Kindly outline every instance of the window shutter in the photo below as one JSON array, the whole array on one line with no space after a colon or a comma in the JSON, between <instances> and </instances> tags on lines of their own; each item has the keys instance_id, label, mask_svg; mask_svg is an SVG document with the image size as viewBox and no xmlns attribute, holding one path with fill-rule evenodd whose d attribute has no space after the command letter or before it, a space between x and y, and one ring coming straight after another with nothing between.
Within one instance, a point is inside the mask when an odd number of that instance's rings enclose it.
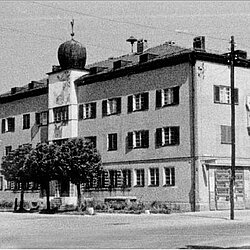
<instances>
[{"instance_id":1,"label":"window shutter","mask_svg":"<svg viewBox=\"0 0 250 250\"><path fill-rule=\"evenodd\" d=\"M171 168L171 172L172 184L171 182L172 186L175 186L175 168Z\"/></svg>"},{"instance_id":2,"label":"window shutter","mask_svg":"<svg viewBox=\"0 0 250 250\"><path fill-rule=\"evenodd\" d=\"M172 127L173 132L174 136L174 143L173 141L174 145L178 145L180 140L179 135L179 127Z\"/></svg>"},{"instance_id":3,"label":"window shutter","mask_svg":"<svg viewBox=\"0 0 250 250\"><path fill-rule=\"evenodd\" d=\"M5 119L2 119L2 133L5 133L6 129L5 124Z\"/></svg>"},{"instance_id":4,"label":"window shutter","mask_svg":"<svg viewBox=\"0 0 250 250\"><path fill-rule=\"evenodd\" d=\"M231 142L231 126L227 126L221 125L221 143L230 144Z\"/></svg>"},{"instance_id":5,"label":"window shutter","mask_svg":"<svg viewBox=\"0 0 250 250\"><path fill-rule=\"evenodd\" d=\"M128 148L128 149L132 149L133 147L133 132L128 132L128 137L127 135L128 142L127 140L128 144L128 146L127 144Z\"/></svg>"},{"instance_id":6,"label":"window shutter","mask_svg":"<svg viewBox=\"0 0 250 250\"><path fill-rule=\"evenodd\" d=\"M142 170L142 186L146 185L145 184L145 172L143 168Z\"/></svg>"},{"instance_id":7,"label":"window shutter","mask_svg":"<svg viewBox=\"0 0 250 250\"><path fill-rule=\"evenodd\" d=\"M238 98L239 100L238 95L238 89L234 89L234 100L235 104L238 104Z\"/></svg>"},{"instance_id":8,"label":"window shutter","mask_svg":"<svg viewBox=\"0 0 250 250\"><path fill-rule=\"evenodd\" d=\"M102 103L102 116L107 116L107 100L103 100Z\"/></svg>"},{"instance_id":9,"label":"window shutter","mask_svg":"<svg viewBox=\"0 0 250 250\"><path fill-rule=\"evenodd\" d=\"M214 86L214 102L220 102L220 90L219 86Z\"/></svg>"},{"instance_id":10,"label":"window shutter","mask_svg":"<svg viewBox=\"0 0 250 250\"><path fill-rule=\"evenodd\" d=\"M157 128L156 130L155 139L156 143L156 147L161 147L162 145L162 128Z\"/></svg>"},{"instance_id":11,"label":"window shutter","mask_svg":"<svg viewBox=\"0 0 250 250\"><path fill-rule=\"evenodd\" d=\"M161 95L162 91L160 90L156 90L156 108L158 108L162 107L162 100Z\"/></svg>"},{"instance_id":12,"label":"window shutter","mask_svg":"<svg viewBox=\"0 0 250 250\"><path fill-rule=\"evenodd\" d=\"M15 131L15 118L13 117L9 118L8 119L8 131L13 132Z\"/></svg>"},{"instance_id":13,"label":"window shutter","mask_svg":"<svg viewBox=\"0 0 250 250\"><path fill-rule=\"evenodd\" d=\"M117 150L117 134L114 134L113 137L114 142L113 140L114 147L114 150Z\"/></svg>"},{"instance_id":14,"label":"window shutter","mask_svg":"<svg viewBox=\"0 0 250 250\"><path fill-rule=\"evenodd\" d=\"M83 104L80 104L78 108L78 119L81 120L83 119Z\"/></svg>"},{"instance_id":15,"label":"window shutter","mask_svg":"<svg viewBox=\"0 0 250 250\"><path fill-rule=\"evenodd\" d=\"M132 96L128 96L128 104L127 102L128 113L131 113L133 110L133 96L131 95Z\"/></svg>"},{"instance_id":16,"label":"window shutter","mask_svg":"<svg viewBox=\"0 0 250 250\"><path fill-rule=\"evenodd\" d=\"M173 104L179 104L179 85L178 87L174 87L173 90Z\"/></svg>"},{"instance_id":17,"label":"window shutter","mask_svg":"<svg viewBox=\"0 0 250 250\"><path fill-rule=\"evenodd\" d=\"M121 112L121 98L117 98L117 114L120 114Z\"/></svg>"},{"instance_id":18,"label":"window shutter","mask_svg":"<svg viewBox=\"0 0 250 250\"><path fill-rule=\"evenodd\" d=\"M96 103L92 103L92 108L91 106L92 109L91 114L91 118L96 118Z\"/></svg>"},{"instance_id":19,"label":"window shutter","mask_svg":"<svg viewBox=\"0 0 250 250\"><path fill-rule=\"evenodd\" d=\"M142 110L147 110L149 107L149 93L147 92L148 93L144 93L142 94L143 102Z\"/></svg>"},{"instance_id":20,"label":"window shutter","mask_svg":"<svg viewBox=\"0 0 250 250\"><path fill-rule=\"evenodd\" d=\"M142 132L142 147L144 148L148 148L149 146L149 131L147 130L143 131Z\"/></svg>"}]
</instances>

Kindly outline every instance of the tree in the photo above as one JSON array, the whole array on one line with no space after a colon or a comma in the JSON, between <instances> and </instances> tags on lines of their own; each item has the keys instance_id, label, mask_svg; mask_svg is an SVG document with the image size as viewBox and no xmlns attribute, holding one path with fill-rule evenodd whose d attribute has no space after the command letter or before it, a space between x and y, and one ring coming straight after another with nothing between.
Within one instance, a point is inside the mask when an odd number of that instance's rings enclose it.
<instances>
[{"instance_id":1,"label":"tree","mask_svg":"<svg viewBox=\"0 0 250 250\"><path fill-rule=\"evenodd\" d=\"M3 155L2 161L1 168L2 166L1 172L4 176L7 181L13 181L17 184L21 184L20 202L19 211L23 211L24 210L23 205L24 207L24 193L26 188L26 184L29 180L30 182L30 177L28 173L25 171L25 167L27 163L28 156L32 148L31 144L24 144L15 149L8 153L8 155L4 156Z\"/></svg>"},{"instance_id":2,"label":"tree","mask_svg":"<svg viewBox=\"0 0 250 250\"><path fill-rule=\"evenodd\" d=\"M25 170L34 182L38 183L42 186L40 187L45 189L46 193L47 206L47 210L50 210L50 202L49 198L50 194L50 181L60 179L63 175L62 169L59 165L59 157L58 159L59 146L53 143L50 144L46 143L38 143L35 148L31 151L27 160L27 163L25 167Z\"/></svg>"},{"instance_id":3,"label":"tree","mask_svg":"<svg viewBox=\"0 0 250 250\"><path fill-rule=\"evenodd\" d=\"M97 150L91 142L86 141L82 138L72 138L63 143L60 148L60 164L64 169L64 173L66 173L66 179L77 186L77 207L80 211L81 203L81 184L86 187L92 182L97 182L98 177L102 170L101 165L101 157Z\"/></svg>"}]
</instances>

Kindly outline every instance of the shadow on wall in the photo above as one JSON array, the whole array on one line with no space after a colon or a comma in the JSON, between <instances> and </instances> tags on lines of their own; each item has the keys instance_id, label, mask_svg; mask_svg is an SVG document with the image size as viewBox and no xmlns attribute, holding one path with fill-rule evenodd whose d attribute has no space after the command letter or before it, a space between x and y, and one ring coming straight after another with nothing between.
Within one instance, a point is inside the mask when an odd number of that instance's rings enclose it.
<instances>
[{"instance_id":1,"label":"shadow on wall","mask_svg":"<svg viewBox=\"0 0 250 250\"><path fill-rule=\"evenodd\" d=\"M186 245L186 247L184 248L179 248L182 249L250 249L250 244L249 246L245 246L231 247L225 247L211 246L195 245Z\"/></svg>"}]
</instances>

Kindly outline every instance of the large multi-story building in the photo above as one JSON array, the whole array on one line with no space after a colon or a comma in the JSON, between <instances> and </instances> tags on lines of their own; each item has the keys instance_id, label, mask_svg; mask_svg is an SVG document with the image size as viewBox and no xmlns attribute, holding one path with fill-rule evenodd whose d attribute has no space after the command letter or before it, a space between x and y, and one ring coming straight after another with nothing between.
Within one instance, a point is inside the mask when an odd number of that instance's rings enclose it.
<instances>
[{"instance_id":1,"label":"large multi-story building","mask_svg":"<svg viewBox=\"0 0 250 250\"><path fill-rule=\"evenodd\" d=\"M100 153L105 171L102 189L89 191L84 195L103 199L109 196L119 196L132 197L142 201L162 201L175 204L186 210L212 210L229 208L229 182L231 159L231 111L230 68L227 54L214 54L205 50L205 37L194 38L193 49L185 49L168 42L156 47L144 49L144 40L137 41L137 52L93 64L85 67L86 51L84 47L73 39L61 45L58 51L59 67L54 65L46 80L34 81L21 88L12 88L10 93L0 95L0 109L1 129L0 156L25 143L35 144L41 141L62 141L68 138L80 136L93 141ZM250 64L244 51L236 51L235 80L236 140L236 161L235 204L236 208L250 208ZM75 202L75 187L69 184L68 190L60 191L66 202ZM1 197L5 197L14 184L5 182L1 176ZM35 192L29 192L33 198L39 195Z\"/></svg>"}]
</instances>

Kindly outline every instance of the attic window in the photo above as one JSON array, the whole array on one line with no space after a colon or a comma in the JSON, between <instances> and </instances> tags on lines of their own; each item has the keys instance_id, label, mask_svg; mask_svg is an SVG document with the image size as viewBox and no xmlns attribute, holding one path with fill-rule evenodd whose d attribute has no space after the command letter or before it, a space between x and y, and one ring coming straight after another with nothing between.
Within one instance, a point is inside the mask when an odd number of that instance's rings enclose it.
<instances>
[{"instance_id":1,"label":"attic window","mask_svg":"<svg viewBox=\"0 0 250 250\"><path fill-rule=\"evenodd\" d=\"M131 61L121 60L116 60L118 61L114 61L113 64L113 69L117 69L125 66L129 64L130 62L131 64Z\"/></svg>"},{"instance_id":2,"label":"attic window","mask_svg":"<svg viewBox=\"0 0 250 250\"><path fill-rule=\"evenodd\" d=\"M156 57L158 56L156 54L146 53L139 56L139 63L144 63L155 58Z\"/></svg>"}]
</instances>

